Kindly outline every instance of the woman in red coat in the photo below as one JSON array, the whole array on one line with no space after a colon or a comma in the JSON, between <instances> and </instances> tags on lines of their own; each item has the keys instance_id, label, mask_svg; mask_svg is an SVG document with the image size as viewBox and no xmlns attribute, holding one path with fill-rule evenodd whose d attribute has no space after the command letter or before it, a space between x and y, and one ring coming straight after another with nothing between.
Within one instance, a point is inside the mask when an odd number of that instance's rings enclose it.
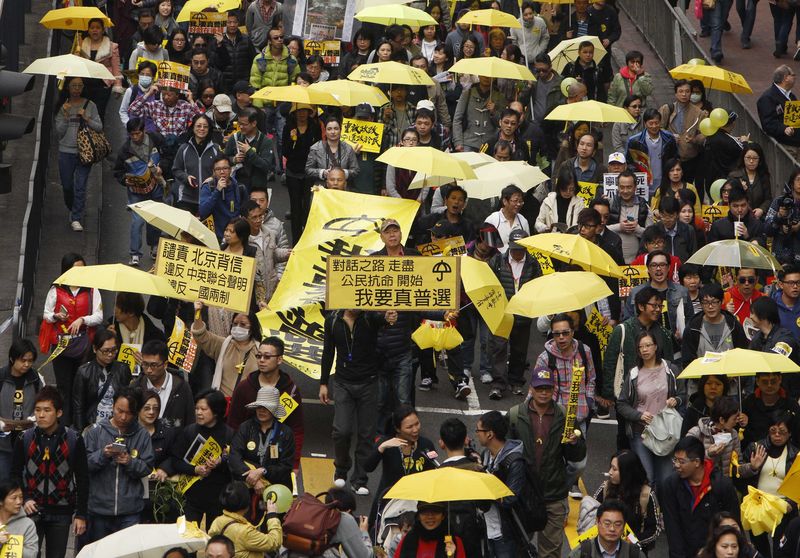
<instances>
[{"instance_id":1,"label":"woman in red coat","mask_svg":"<svg viewBox=\"0 0 800 558\"><path fill-rule=\"evenodd\" d=\"M417 508L417 518L414 525L400 542L393 558L467 558L460 537L448 535L446 519L446 503L435 503L419 502Z\"/></svg>"}]
</instances>

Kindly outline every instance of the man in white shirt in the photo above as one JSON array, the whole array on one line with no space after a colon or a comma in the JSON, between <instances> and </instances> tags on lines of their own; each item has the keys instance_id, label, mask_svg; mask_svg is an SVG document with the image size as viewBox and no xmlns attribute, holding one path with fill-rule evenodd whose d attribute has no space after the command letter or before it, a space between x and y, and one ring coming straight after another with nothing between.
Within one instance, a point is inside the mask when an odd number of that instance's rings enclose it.
<instances>
[{"instance_id":1,"label":"man in white shirt","mask_svg":"<svg viewBox=\"0 0 800 558\"><path fill-rule=\"evenodd\" d=\"M166 343L160 340L152 340L144 343L141 350L141 366L143 373L135 384L143 390L151 390L157 393L161 402L159 416L166 426L179 428L195 422L194 405L194 399L189 385L178 373L167 370L168 357L169 353Z\"/></svg>"}]
</instances>

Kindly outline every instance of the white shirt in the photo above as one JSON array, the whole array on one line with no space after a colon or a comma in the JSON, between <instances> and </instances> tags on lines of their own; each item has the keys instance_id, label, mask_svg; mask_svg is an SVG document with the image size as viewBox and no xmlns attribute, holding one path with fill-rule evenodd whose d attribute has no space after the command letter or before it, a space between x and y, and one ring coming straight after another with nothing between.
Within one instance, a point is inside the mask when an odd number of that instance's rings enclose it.
<instances>
[{"instance_id":1,"label":"white shirt","mask_svg":"<svg viewBox=\"0 0 800 558\"><path fill-rule=\"evenodd\" d=\"M92 327L100 325L103 320L103 308L101 295L98 289L92 289L92 314L85 316L81 316L84 320L85 327ZM44 319L51 323L55 323L57 321L54 316L57 312L55 306L57 299L56 287L52 285L47 293L43 315ZM73 295L78 294L79 288L69 288Z\"/></svg>"},{"instance_id":2,"label":"white shirt","mask_svg":"<svg viewBox=\"0 0 800 558\"><path fill-rule=\"evenodd\" d=\"M168 370L161 388L156 388L148 378L147 381L147 388L159 394L160 406L159 418L163 418L167 403L171 394L172 384L172 375Z\"/></svg>"},{"instance_id":3,"label":"white shirt","mask_svg":"<svg viewBox=\"0 0 800 558\"><path fill-rule=\"evenodd\" d=\"M527 235L530 235L530 229L528 221L524 216L517 214L511 223L502 213L502 210L498 210L487 217L484 221L491 224L496 227L503 242L503 247L498 249L501 253L505 254L508 248L508 240L510 232L515 229L521 229L525 231Z\"/></svg>"}]
</instances>

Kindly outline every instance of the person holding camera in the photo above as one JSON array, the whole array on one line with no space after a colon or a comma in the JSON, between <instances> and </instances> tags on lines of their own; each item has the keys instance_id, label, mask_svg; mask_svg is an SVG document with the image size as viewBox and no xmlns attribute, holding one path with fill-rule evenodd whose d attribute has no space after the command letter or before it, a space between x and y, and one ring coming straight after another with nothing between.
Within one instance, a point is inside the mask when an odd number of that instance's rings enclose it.
<instances>
[{"instance_id":1,"label":"person holding camera","mask_svg":"<svg viewBox=\"0 0 800 558\"><path fill-rule=\"evenodd\" d=\"M766 235L773 238L772 252L781 264L792 263L798 263L800 252L800 207L800 168L796 168L791 174L785 187L784 194L775 198L771 203L765 219Z\"/></svg>"}]
</instances>

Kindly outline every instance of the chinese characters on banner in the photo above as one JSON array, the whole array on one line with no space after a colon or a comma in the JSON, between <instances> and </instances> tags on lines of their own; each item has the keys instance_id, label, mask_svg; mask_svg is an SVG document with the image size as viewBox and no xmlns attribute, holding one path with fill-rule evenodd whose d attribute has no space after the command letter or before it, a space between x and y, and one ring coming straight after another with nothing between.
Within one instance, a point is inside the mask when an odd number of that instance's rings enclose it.
<instances>
[{"instance_id":1,"label":"chinese characters on banner","mask_svg":"<svg viewBox=\"0 0 800 558\"><path fill-rule=\"evenodd\" d=\"M384 123L366 121L344 118L342 124L341 139L349 143L354 146L360 144L363 152L379 153L381 148L384 127Z\"/></svg>"},{"instance_id":2,"label":"chinese characters on banner","mask_svg":"<svg viewBox=\"0 0 800 558\"><path fill-rule=\"evenodd\" d=\"M324 337L324 318L321 313L321 308L318 303L291 309L275 311L263 310L257 313L263 336L276 336L282 339L285 345L284 354L284 362L310 377L319 380L321 373L320 367Z\"/></svg>"},{"instance_id":3,"label":"chinese characters on banner","mask_svg":"<svg viewBox=\"0 0 800 558\"><path fill-rule=\"evenodd\" d=\"M727 217L729 212L729 207L721 205L702 205L701 208L702 215L701 216L705 224L705 228L706 232L710 231L712 224L717 220Z\"/></svg>"},{"instance_id":4,"label":"chinese characters on banner","mask_svg":"<svg viewBox=\"0 0 800 558\"><path fill-rule=\"evenodd\" d=\"M784 118L784 126L796 128L800 128L800 101L786 101L784 104L784 112L783 110Z\"/></svg>"},{"instance_id":5,"label":"chinese characters on banner","mask_svg":"<svg viewBox=\"0 0 800 558\"><path fill-rule=\"evenodd\" d=\"M190 67L176 62L162 61L157 63L158 72L157 84L159 88L169 88L181 91L189 91Z\"/></svg>"},{"instance_id":6,"label":"chinese characters on banner","mask_svg":"<svg viewBox=\"0 0 800 558\"><path fill-rule=\"evenodd\" d=\"M595 196L598 185L597 183L592 183L579 181L577 184L577 188L576 195L584 200L585 206L588 207Z\"/></svg>"},{"instance_id":7,"label":"chinese characters on banner","mask_svg":"<svg viewBox=\"0 0 800 558\"><path fill-rule=\"evenodd\" d=\"M382 257L328 257L326 309L346 309L416 311L449 310L458 309L460 289L459 257L430 258L422 257Z\"/></svg>"},{"instance_id":8,"label":"chinese characters on banner","mask_svg":"<svg viewBox=\"0 0 800 558\"><path fill-rule=\"evenodd\" d=\"M603 324L603 317L596 307L593 307L586 323L586 329L597 337L599 345L601 359L603 357L613 328L609 323Z\"/></svg>"},{"instance_id":9,"label":"chinese characters on banner","mask_svg":"<svg viewBox=\"0 0 800 558\"><path fill-rule=\"evenodd\" d=\"M192 370L197 351L197 346L190 330L181 319L176 316L172 332L167 342L168 350L168 362L180 369L188 372Z\"/></svg>"},{"instance_id":10,"label":"chinese characters on banner","mask_svg":"<svg viewBox=\"0 0 800 558\"><path fill-rule=\"evenodd\" d=\"M8 541L0 549L0 557L5 558L23 558L24 543L24 539L23 535L8 534Z\"/></svg>"},{"instance_id":11,"label":"chinese characters on banner","mask_svg":"<svg viewBox=\"0 0 800 558\"><path fill-rule=\"evenodd\" d=\"M554 266L550 257L542 253L537 251L533 251L532 256L536 259L539 264L543 274L544 275L550 274L555 272Z\"/></svg>"},{"instance_id":12,"label":"chinese characters on banner","mask_svg":"<svg viewBox=\"0 0 800 558\"><path fill-rule=\"evenodd\" d=\"M618 194L618 174L612 173L603 173L603 193L609 200L611 204ZM635 175L636 180L635 185L636 185L635 194L645 200L649 200L650 196L647 180L647 174L643 172L636 172Z\"/></svg>"},{"instance_id":13,"label":"chinese characters on banner","mask_svg":"<svg viewBox=\"0 0 800 558\"><path fill-rule=\"evenodd\" d=\"M462 236L457 236L448 238L436 240L426 244L421 244L416 247L417 251L423 256L456 256L466 254L466 249L464 240Z\"/></svg>"},{"instance_id":14,"label":"chinese characters on banner","mask_svg":"<svg viewBox=\"0 0 800 558\"><path fill-rule=\"evenodd\" d=\"M303 43L304 52L306 57L317 55L321 56L325 65L329 67L336 67L340 64L341 50L341 41L337 40L325 40L321 41L313 40L304 40Z\"/></svg>"},{"instance_id":15,"label":"chinese characters on banner","mask_svg":"<svg viewBox=\"0 0 800 558\"><path fill-rule=\"evenodd\" d=\"M189 301L201 300L204 304L242 312L249 311L255 268L255 260L251 257L237 255L181 242L176 240L163 237L160 239L155 273L168 279L178 294L177 298Z\"/></svg>"},{"instance_id":16,"label":"chinese characters on banner","mask_svg":"<svg viewBox=\"0 0 800 558\"><path fill-rule=\"evenodd\" d=\"M568 443L570 435L574 432L577 416L579 401L580 386L585 372L585 366L578 366L576 361L572 362L572 377L568 402L565 411L566 415L565 420L565 426L562 435L561 443Z\"/></svg>"},{"instance_id":17,"label":"chinese characters on banner","mask_svg":"<svg viewBox=\"0 0 800 558\"><path fill-rule=\"evenodd\" d=\"M623 298L629 296L631 290L635 287L643 283L646 283L649 279L647 268L645 265L637 265L635 266L629 265L621 268L623 278L619 280L619 296Z\"/></svg>"},{"instance_id":18,"label":"chinese characters on banner","mask_svg":"<svg viewBox=\"0 0 800 558\"><path fill-rule=\"evenodd\" d=\"M193 12L190 14L189 31L189 35L214 35L218 33L224 33L227 20L227 13L211 12Z\"/></svg>"}]
</instances>

